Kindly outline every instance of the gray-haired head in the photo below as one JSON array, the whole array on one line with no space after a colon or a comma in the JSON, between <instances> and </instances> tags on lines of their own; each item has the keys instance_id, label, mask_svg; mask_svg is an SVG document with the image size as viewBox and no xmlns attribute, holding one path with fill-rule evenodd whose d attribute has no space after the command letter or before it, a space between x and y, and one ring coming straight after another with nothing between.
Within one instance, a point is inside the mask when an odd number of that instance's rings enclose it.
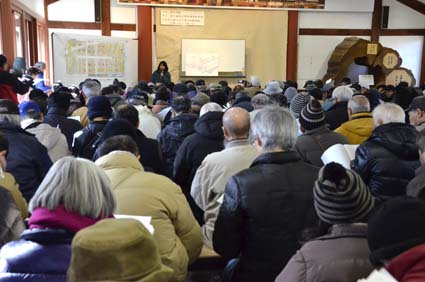
<instances>
[{"instance_id":1,"label":"gray-haired head","mask_svg":"<svg viewBox=\"0 0 425 282\"><path fill-rule=\"evenodd\" d=\"M251 85L254 86L260 87L261 85L261 81L259 77L257 76L251 76Z\"/></svg>"},{"instance_id":2,"label":"gray-haired head","mask_svg":"<svg viewBox=\"0 0 425 282\"><path fill-rule=\"evenodd\" d=\"M223 108L218 104L213 102L210 102L204 105L203 105L200 111L200 116L202 116L207 113L210 112L223 112Z\"/></svg>"},{"instance_id":3,"label":"gray-haired head","mask_svg":"<svg viewBox=\"0 0 425 282\"><path fill-rule=\"evenodd\" d=\"M64 157L56 162L50 169L31 200L29 204L29 211L31 212L38 208L46 208L50 210L56 209L59 205L63 205L67 211L76 213L82 216L87 216L92 218L107 217L114 213L116 206L116 201L112 192L110 180L103 170L90 161L84 159L71 157Z\"/></svg>"},{"instance_id":4,"label":"gray-haired head","mask_svg":"<svg viewBox=\"0 0 425 282\"><path fill-rule=\"evenodd\" d=\"M405 113L403 109L398 105L393 103L385 103L379 105L374 109L372 113L375 127L386 124L391 123L405 123Z\"/></svg>"},{"instance_id":5,"label":"gray-haired head","mask_svg":"<svg viewBox=\"0 0 425 282\"><path fill-rule=\"evenodd\" d=\"M368 99L365 96L361 95L356 95L349 100L347 108L351 110L351 114L355 114L363 112L370 112L370 103Z\"/></svg>"},{"instance_id":6,"label":"gray-haired head","mask_svg":"<svg viewBox=\"0 0 425 282\"><path fill-rule=\"evenodd\" d=\"M260 109L268 105L271 105L272 103L270 97L265 94L261 94L261 93L256 95L251 99L251 103L254 109L255 110Z\"/></svg>"},{"instance_id":7,"label":"gray-haired head","mask_svg":"<svg viewBox=\"0 0 425 282\"><path fill-rule=\"evenodd\" d=\"M352 97L354 93L352 89L350 87L346 86L340 86L336 88L335 88L332 94L332 98L336 99L338 103L339 102L345 102L349 101Z\"/></svg>"},{"instance_id":8,"label":"gray-haired head","mask_svg":"<svg viewBox=\"0 0 425 282\"><path fill-rule=\"evenodd\" d=\"M43 69L43 71L46 67L46 63L41 61L36 63L35 62L34 67L38 69Z\"/></svg>"},{"instance_id":9,"label":"gray-haired head","mask_svg":"<svg viewBox=\"0 0 425 282\"><path fill-rule=\"evenodd\" d=\"M91 97L100 95L101 87L101 85L97 82L93 80L87 80L83 85L82 90L84 94L87 98L91 98Z\"/></svg>"},{"instance_id":10,"label":"gray-haired head","mask_svg":"<svg viewBox=\"0 0 425 282\"><path fill-rule=\"evenodd\" d=\"M292 150L295 144L297 137L297 133L298 127L295 118L287 108L272 106L267 106L260 110L255 117L252 126L252 132L254 137L261 141L261 147L263 152L278 150Z\"/></svg>"}]
</instances>

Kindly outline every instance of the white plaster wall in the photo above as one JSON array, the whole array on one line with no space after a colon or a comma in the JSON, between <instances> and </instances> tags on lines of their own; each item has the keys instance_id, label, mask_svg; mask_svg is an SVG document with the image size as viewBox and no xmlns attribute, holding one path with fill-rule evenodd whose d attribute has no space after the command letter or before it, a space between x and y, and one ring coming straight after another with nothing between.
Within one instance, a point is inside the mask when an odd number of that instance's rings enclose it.
<instances>
[{"instance_id":1,"label":"white plaster wall","mask_svg":"<svg viewBox=\"0 0 425 282\"><path fill-rule=\"evenodd\" d=\"M94 0L62 0L48 6L48 10L49 20L56 21L66 21L89 22L94 22L95 20L94 4Z\"/></svg>"},{"instance_id":2,"label":"white plaster wall","mask_svg":"<svg viewBox=\"0 0 425 282\"><path fill-rule=\"evenodd\" d=\"M299 28L334 28L357 29L370 29L372 20L372 13L368 12L321 12L308 11L304 12L299 12Z\"/></svg>"},{"instance_id":3,"label":"white plaster wall","mask_svg":"<svg viewBox=\"0 0 425 282\"><path fill-rule=\"evenodd\" d=\"M415 11L412 9L394 0L383 0L383 6L389 6L390 8L388 28L391 29L396 29L425 28L425 15Z\"/></svg>"},{"instance_id":4,"label":"white plaster wall","mask_svg":"<svg viewBox=\"0 0 425 282\"><path fill-rule=\"evenodd\" d=\"M18 0L18 2L20 2L29 8L30 8L30 10L42 18L44 18L45 17L44 12L44 0Z\"/></svg>"}]
</instances>

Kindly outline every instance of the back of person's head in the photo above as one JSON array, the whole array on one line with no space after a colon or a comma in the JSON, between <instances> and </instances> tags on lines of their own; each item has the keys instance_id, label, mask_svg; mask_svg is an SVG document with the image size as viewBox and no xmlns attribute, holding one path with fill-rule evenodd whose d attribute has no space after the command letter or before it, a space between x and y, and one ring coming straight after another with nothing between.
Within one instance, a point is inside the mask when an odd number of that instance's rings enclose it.
<instances>
[{"instance_id":1,"label":"back of person's head","mask_svg":"<svg viewBox=\"0 0 425 282\"><path fill-rule=\"evenodd\" d=\"M39 69L38 69L34 67L30 67L26 70L26 74L30 75L31 76L36 76L40 73Z\"/></svg>"},{"instance_id":2,"label":"back of person's head","mask_svg":"<svg viewBox=\"0 0 425 282\"><path fill-rule=\"evenodd\" d=\"M287 80L285 83L286 87L292 87L296 89L298 89L298 83L295 81L291 80Z\"/></svg>"},{"instance_id":3,"label":"back of person's head","mask_svg":"<svg viewBox=\"0 0 425 282\"><path fill-rule=\"evenodd\" d=\"M39 69L45 69L46 67L46 63L41 61L37 62L34 64L35 69L36 68Z\"/></svg>"},{"instance_id":4,"label":"back of person's head","mask_svg":"<svg viewBox=\"0 0 425 282\"><path fill-rule=\"evenodd\" d=\"M341 81L341 85L343 86L347 85L351 85L352 83L351 78L347 77L344 77Z\"/></svg>"},{"instance_id":5,"label":"back of person's head","mask_svg":"<svg viewBox=\"0 0 425 282\"><path fill-rule=\"evenodd\" d=\"M20 115L22 119L33 119L38 120L42 118L40 107L39 108L38 104L32 101L24 101L19 105L19 109Z\"/></svg>"},{"instance_id":6,"label":"back of person's head","mask_svg":"<svg viewBox=\"0 0 425 282\"><path fill-rule=\"evenodd\" d=\"M91 97L100 95L101 86L97 81L93 80L87 80L82 86L82 90L84 94L87 98L91 98Z\"/></svg>"},{"instance_id":7,"label":"back of person's head","mask_svg":"<svg viewBox=\"0 0 425 282\"><path fill-rule=\"evenodd\" d=\"M314 88L308 92L310 93L309 94L315 99L319 101L323 100L323 93L321 89L322 88Z\"/></svg>"},{"instance_id":8,"label":"back of person's head","mask_svg":"<svg viewBox=\"0 0 425 282\"><path fill-rule=\"evenodd\" d=\"M225 133L226 139L233 139L248 138L250 129L250 117L248 111L242 108L234 107L229 109L224 113L223 118L223 126Z\"/></svg>"},{"instance_id":9,"label":"back of person's head","mask_svg":"<svg viewBox=\"0 0 425 282\"><path fill-rule=\"evenodd\" d=\"M354 94L353 90L350 87L346 86L340 86L335 88L332 94L332 98L336 99L338 103L339 102L347 102L351 99Z\"/></svg>"},{"instance_id":10,"label":"back of person's head","mask_svg":"<svg viewBox=\"0 0 425 282\"><path fill-rule=\"evenodd\" d=\"M294 114L295 118L299 118L302 110L312 99L311 95L306 92L302 92L297 94L296 94L291 101L290 105L290 109L293 114Z\"/></svg>"},{"instance_id":11,"label":"back of person's head","mask_svg":"<svg viewBox=\"0 0 425 282\"><path fill-rule=\"evenodd\" d=\"M173 270L162 264L158 249L154 238L144 226L136 220L132 219L105 219L77 233L72 242L72 255L67 277L69 282L94 281L129 281L152 282L166 282L171 281L173 274Z\"/></svg>"},{"instance_id":12,"label":"back of person's head","mask_svg":"<svg viewBox=\"0 0 425 282\"><path fill-rule=\"evenodd\" d=\"M405 118L406 118L404 110L399 106L397 104L391 103L383 103L378 106L374 109L372 113L375 127L386 124L391 123L405 123Z\"/></svg>"},{"instance_id":13,"label":"back of person's head","mask_svg":"<svg viewBox=\"0 0 425 282\"><path fill-rule=\"evenodd\" d=\"M277 81L272 81L268 83L267 82L265 89L264 88L263 92L268 95L275 94L279 94L283 92L283 90L280 86L279 82Z\"/></svg>"},{"instance_id":14,"label":"back of person's head","mask_svg":"<svg viewBox=\"0 0 425 282\"><path fill-rule=\"evenodd\" d=\"M109 217L114 213L116 206L115 198L112 192L111 184L109 179L102 169L98 167L92 162L85 159L70 157L64 157L56 162L50 169L43 180L29 204L29 211L32 212L38 208L46 208L52 211L62 205L69 212L76 213L81 216L86 216L95 219Z\"/></svg>"},{"instance_id":15,"label":"back of person's head","mask_svg":"<svg viewBox=\"0 0 425 282\"><path fill-rule=\"evenodd\" d=\"M206 104L210 102L210 97L207 95L201 92L199 92L191 99L192 103L192 105L199 106L201 107Z\"/></svg>"},{"instance_id":16,"label":"back of person's head","mask_svg":"<svg viewBox=\"0 0 425 282\"><path fill-rule=\"evenodd\" d=\"M257 76L251 76L251 85L256 87L260 87L261 85L261 81L259 77Z\"/></svg>"},{"instance_id":17,"label":"back of person's head","mask_svg":"<svg viewBox=\"0 0 425 282\"><path fill-rule=\"evenodd\" d=\"M191 105L191 100L187 97L182 96L178 96L174 98L172 103L171 106L173 110L176 114L187 113L190 111Z\"/></svg>"},{"instance_id":18,"label":"back of person's head","mask_svg":"<svg viewBox=\"0 0 425 282\"><path fill-rule=\"evenodd\" d=\"M213 84L209 86L208 91L209 89L210 101L213 102L214 102L218 104L223 107L224 106L225 106L227 102L227 98L228 98L226 93L223 89L223 87L219 84Z\"/></svg>"},{"instance_id":19,"label":"back of person's head","mask_svg":"<svg viewBox=\"0 0 425 282\"><path fill-rule=\"evenodd\" d=\"M117 88L112 85L108 85L110 86L103 87L100 91L100 95L104 96L109 95L118 94L117 90L118 90Z\"/></svg>"},{"instance_id":20,"label":"back of person's head","mask_svg":"<svg viewBox=\"0 0 425 282\"><path fill-rule=\"evenodd\" d=\"M187 94L189 91L189 89L185 83L179 83L175 84L175 85L173 89L173 92L177 95L187 95Z\"/></svg>"},{"instance_id":21,"label":"back of person's head","mask_svg":"<svg viewBox=\"0 0 425 282\"><path fill-rule=\"evenodd\" d=\"M5 68L8 61L7 62L7 57L2 54L0 54L0 68Z\"/></svg>"},{"instance_id":22,"label":"back of person's head","mask_svg":"<svg viewBox=\"0 0 425 282\"><path fill-rule=\"evenodd\" d=\"M288 101L286 97L283 93L279 93L281 94L270 94L269 96L271 103L277 105L275 106L286 107L288 106Z\"/></svg>"},{"instance_id":23,"label":"back of person's head","mask_svg":"<svg viewBox=\"0 0 425 282\"><path fill-rule=\"evenodd\" d=\"M321 168L316 182L314 188L314 204L317 215L324 222L331 224L341 224L361 222L365 222L367 218L374 206L374 200L368 188L359 175L354 171L346 169L338 163L332 162Z\"/></svg>"},{"instance_id":24,"label":"back of person's head","mask_svg":"<svg viewBox=\"0 0 425 282\"><path fill-rule=\"evenodd\" d=\"M114 115L114 119L122 119L126 120L135 127L137 127L139 123L139 113L137 109L133 106L128 104L123 104L125 105L121 105L115 110Z\"/></svg>"},{"instance_id":25,"label":"back of person's head","mask_svg":"<svg viewBox=\"0 0 425 282\"><path fill-rule=\"evenodd\" d=\"M134 140L130 136L126 135L118 135L107 138L100 146L97 152L99 157L101 157L107 155L112 152L117 151L123 151L128 152L134 155L135 156L139 156L139 151L137 145Z\"/></svg>"},{"instance_id":26,"label":"back of person's head","mask_svg":"<svg viewBox=\"0 0 425 282\"><path fill-rule=\"evenodd\" d=\"M5 122L13 124L13 125L20 126L20 122L21 122L19 110L18 106L13 102L11 100L5 99L0 99L0 122Z\"/></svg>"},{"instance_id":27,"label":"back of person's head","mask_svg":"<svg viewBox=\"0 0 425 282\"><path fill-rule=\"evenodd\" d=\"M349 100L347 108L351 111L351 114L355 114L365 112L370 112L371 109L369 99L366 97L362 95L355 95Z\"/></svg>"},{"instance_id":28,"label":"back of person's head","mask_svg":"<svg viewBox=\"0 0 425 282\"><path fill-rule=\"evenodd\" d=\"M280 107L268 106L260 110L255 117L252 126L252 130L253 136L261 142L261 147L263 151L284 150L292 150L295 144L297 138L298 128L295 118L288 109Z\"/></svg>"},{"instance_id":29,"label":"back of person's head","mask_svg":"<svg viewBox=\"0 0 425 282\"><path fill-rule=\"evenodd\" d=\"M120 135L124 135L129 136L134 140L136 140L136 130L132 124L127 121L129 120L121 119L116 119L109 121L105 126L102 132L101 142L102 140L102 142L110 137Z\"/></svg>"},{"instance_id":30,"label":"back of person's head","mask_svg":"<svg viewBox=\"0 0 425 282\"><path fill-rule=\"evenodd\" d=\"M88 101L87 108L88 106L87 116L89 120L94 120L92 119L99 118L110 119L112 115L112 110L111 105L108 98L104 96L94 96Z\"/></svg>"},{"instance_id":31,"label":"back of person's head","mask_svg":"<svg viewBox=\"0 0 425 282\"><path fill-rule=\"evenodd\" d=\"M48 97L48 108L57 108L67 111L70 105L71 96L68 92L59 90L60 91L54 92Z\"/></svg>"},{"instance_id":32,"label":"back of person's head","mask_svg":"<svg viewBox=\"0 0 425 282\"><path fill-rule=\"evenodd\" d=\"M201 110L200 111L200 116L202 116L207 113L210 112L223 112L223 108L219 105L216 103L211 102L202 106Z\"/></svg>"},{"instance_id":33,"label":"back of person's head","mask_svg":"<svg viewBox=\"0 0 425 282\"><path fill-rule=\"evenodd\" d=\"M325 124L325 115L321 105L317 100L313 99L305 106L301 112L299 119L299 123L300 123L302 129L306 131L312 130L322 126Z\"/></svg>"},{"instance_id":34,"label":"back of person's head","mask_svg":"<svg viewBox=\"0 0 425 282\"><path fill-rule=\"evenodd\" d=\"M406 197L398 197L386 201L376 208L369 217L368 226L368 239L369 247L371 252L370 257L371 262L377 266L382 265L384 261L389 261L400 254L418 245L425 243L425 225L422 223L425 216L425 200Z\"/></svg>"},{"instance_id":35,"label":"back of person's head","mask_svg":"<svg viewBox=\"0 0 425 282\"><path fill-rule=\"evenodd\" d=\"M272 102L269 97L265 94L257 94L251 99L251 103L254 109L260 109L268 105L271 105L272 103Z\"/></svg>"},{"instance_id":36,"label":"back of person's head","mask_svg":"<svg viewBox=\"0 0 425 282\"><path fill-rule=\"evenodd\" d=\"M170 99L170 91L167 87L163 86L159 87L155 94L155 104L158 101L168 102Z\"/></svg>"},{"instance_id":37,"label":"back of person's head","mask_svg":"<svg viewBox=\"0 0 425 282\"><path fill-rule=\"evenodd\" d=\"M45 114L47 113L47 109L48 101L47 103L48 98L47 94L45 94L42 90L38 89L33 89L29 94L29 100L35 102L39 106L42 113Z\"/></svg>"}]
</instances>

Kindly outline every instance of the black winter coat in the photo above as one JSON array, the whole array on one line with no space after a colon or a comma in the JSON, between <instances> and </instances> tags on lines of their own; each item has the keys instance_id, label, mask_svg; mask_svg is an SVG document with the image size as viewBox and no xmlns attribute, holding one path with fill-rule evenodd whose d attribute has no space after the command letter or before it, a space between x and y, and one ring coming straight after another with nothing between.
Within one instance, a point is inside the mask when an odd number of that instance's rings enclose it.
<instances>
[{"instance_id":1,"label":"black winter coat","mask_svg":"<svg viewBox=\"0 0 425 282\"><path fill-rule=\"evenodd\" d=\"M20 127L7 122L0 122L0 132L8 139L9 147L7 158L7 171L11 173L15 178L23 195L27 202L29 202L46 174L52 165L52 162L45 147L35 138L35 136L27 132Z\"/></svg>"},{"instance_id":2,"label":"black winter coat","mask_svg":"<svg viewBox=\"0 0 425 282\"><path fill-rule=\"evenodd\" d=\"M197 115L190 114L182 114L171 119L167 122L165 126L161 131L158 136L158 140L160 144L162 153L165 160L167 170L167 174L171 177L173 174L173 169L175 157L178 150L185 138L192 134L194 131L194 125L197 119Z\"/></svg>"},{"instance_id":3,"label":"black winter coat","mask_svg":"<svg viewBox=\"0 0 425 282\"><path fill-rule=\"evenodd\" d=\"M371 137L356 150L356 156L351 166L362 178L369 187L373 196L380 202L389 198L406 194L406 187L409 181L415 177L415 171L419 166L419 161L418 148L416 144L417 131L411 125L400 123L389 123L378 127L374 130Z\"/></svg>"},{"instance_id":4,"label":"black winter coat","mask_svg":"<svg viewBox=\"0 0 425 282\"><path fill-rule=\"evenodd\" d=\"M242 171L231 178L227 184L222 205L216 222L213 237L214 250L223 256L232 258L239 257L240 261L233 281L250 282L266 282L273 281L300 246L299 241L303 229L314 226L317 222L313 202L313 188L319 169L302 161L295 152L276 152L262 154L254 161L250 168Z\"/></svg>"},{"instance_id":5,"label":"black winter coat","mask_svg":"<svg viewBox=\"0 0 425 282\"><path fill-rule=\"evenodd\" d=\"M146 172L147 171L152 172L166 176L167 176L167 171L165 167L162 155L161 149L157 140L151 139L146 137L141 131L136 129L136 143L138 147L140 155L140 161Z\"/></svg>"},{"instance_id":6,"label":"black winter coat","mask_svg":"<svg viewBox=\"0 0 425 282\"><path fill-rule=\"evenodd\" d=\"M349 120L347 109L348 102L338 102L332 106L329 110L325 112L325 122L328 126L330 130L334 130L340 126L340 125Z\"/></svg>"},{"instance_id":7,"label":"black winter coat","mask_svg":"<svg viewBox=\"0 0 425 282\"><path fill-rule=\"evenodd\" d=\"M96 141L100 136L103 129L108 121L95 121L91 122L82 130L81 135L74 139L72 148L72 152L74 156L75 156L92 160L96 149L95 145Z\"/></svg>"},{"instance_id":8,"label":"black winter coat","mask_svg":"<svg viewBox=\"0 0 425 282\"><path fill-rule=\"evenodd\" d=\"M198 168L206 156L211 153L223 150L224 146L223 142L224 138L222 127L223 112L207 112L196 121L195 126L195 133L187 137L182 144L177 152L174 164L174 168L173 179L182 189L187 199L196 218L201 226L203 223L203 212L196 204L190 194L191 186L194 177Z\"/></svg>"},{"instance_id":9,"label":"black winter coat","mask_svg":"<svg viewBox=\"0 0 425 282\"><path fill-rule=\"evenodd\" d=\"M82 129L81 123L76 120L71 119L67 118L66 111L58 108L49 108L48 112L44 119L44 122L52 126L60 129L67 139L68 147L71 152L72 146L74 133Z\"/></svg>"}]
</instances>

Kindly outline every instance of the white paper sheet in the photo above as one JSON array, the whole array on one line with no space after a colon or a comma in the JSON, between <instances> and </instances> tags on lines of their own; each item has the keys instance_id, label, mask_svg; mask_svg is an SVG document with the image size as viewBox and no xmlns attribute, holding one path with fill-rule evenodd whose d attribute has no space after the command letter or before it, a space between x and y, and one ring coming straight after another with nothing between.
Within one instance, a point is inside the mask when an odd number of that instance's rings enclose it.
<instances>
[{"instance_id":1,"label":"white paper sheet","mask_svg":"<svg viewBox=\"0 0 425 282\"><path fill-rule=\"evenodd\" d=\"M118 219L122 218L127 219L133 219L138 221L142 223L149 232L153 235L154 233L154 228L151 224L152 217L150 216L143 216L125 215L119 215L117 214L113 216Z\"/></svg>"},{"instance_id":2,"label":"white paper sheet","mask_svg":"<svg viewBox=\"0 0 425 282\"><path fill-rule=\"evenodd\" d=\"M185 65L186 72L186 76L218 76L219 58L218 54L214 53L204 54L188 54L186 57L186 67Z\"/></svg>"},{"instance_id":3,"label":"white paper sheet","mask_svg":"<svg viewBox=\"0 0 425 282\"><path fill-rule=\"evenodd\" d=\"M355 152L358 146L359 145L347 145L337 144L328 148L323 154L321 158L321 159L325 165L331 162L335 162L340 164L345 167L345 168L350 169L350 164L352 160L354 160L355 156Z\"/></svg>"}]
</instances>

